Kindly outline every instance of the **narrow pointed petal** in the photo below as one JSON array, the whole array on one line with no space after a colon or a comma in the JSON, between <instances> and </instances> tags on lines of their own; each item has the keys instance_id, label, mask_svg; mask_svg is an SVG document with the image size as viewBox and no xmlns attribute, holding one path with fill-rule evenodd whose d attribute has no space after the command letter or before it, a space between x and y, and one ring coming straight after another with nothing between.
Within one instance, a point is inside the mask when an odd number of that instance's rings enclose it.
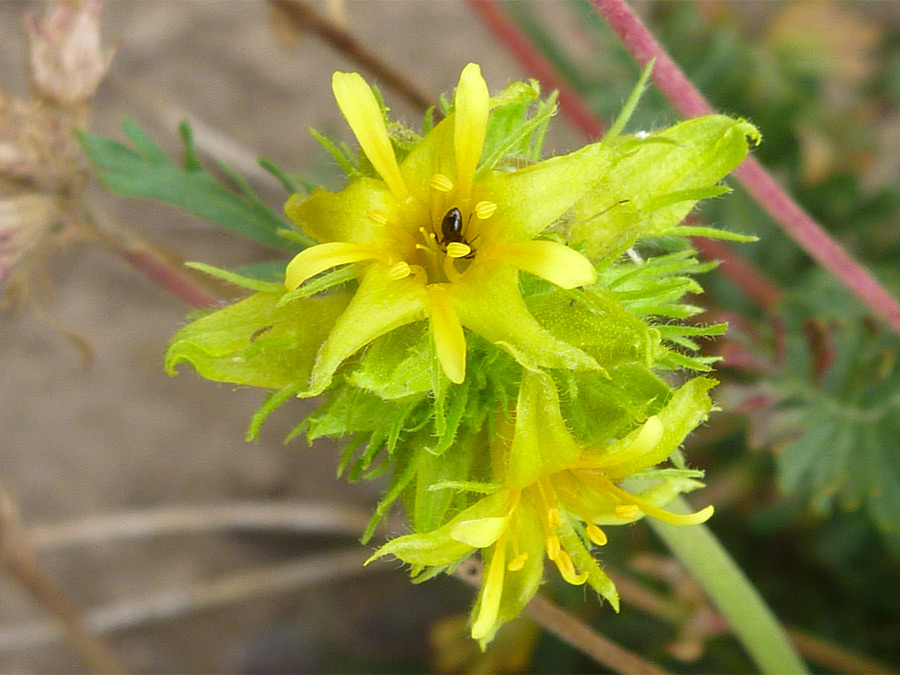
<instances>
[{"instance_id":1,"label":"narrow pointed petal","mask_svg":"<svg viewBox=\"0 0 900 675\"><path fill-rule=\"evenodd\" d=\"M574 370L602 370L596 361L582 351L557 338L540 326L527 310L518 286L518 272L510 266L476 260L461 278L450 285L446 292L462 325L479 334L511 354L526 368L535 369L544 367Z\"/></svg>"},{"instance_id":2,"label":"narrow pointed petal","mask_svg":"<svg viewBox=\"0 0 900 675\"><path fill-rule=\"evenodd\" d=\"M399 202L405 201L408 195L387 131L381 109L370 87L358 73L334 72L332 86L337 103L368 159Z\"/></svg>"},{"instance_id":3,"label":"narrow pointed petal","mask_svg":"<svg viewBox=\"0 0 900 675\"><path fill-rule=\"evenodd\" d=\"M344 360L375 339L401 326L426 318L426 298L423 285L411 277L400 280L391 280L388 275L389 266L381 263L373 263L366 271L350 304L335 324L330 335L320 350L311 377L309 390L301 394L305 396L319 395L329 385L335 372Z\"/></svg>"},{"instance_id":4,"label":"narrow pointed petal","mask_svg":"<svg viewBox=\"0 0 900 675\"><path fill-rule=\"evenodd\" d=\"M463 329L459 319L450 302L443 287L434 285L428 287L429 311L436 354L443 370L451 381L456 384L462 383L465 378L466 360L466 344Z\"/></svg>"},{"instance_id":5,"label":"narrow pointed petal","mask_svg":"<svg viewBox=\"0 0 900 675\"><path fill-rule=\"evenodd\" d=\"M493 246L482 254L493 260L500 261L545 279L564 289L570 289L595 283L597 278L596 270L589 260L577 251L557 242L538 240L534 240Z\"/></svg>"},{"instance_id":6,"label":"narrow pointed petal","mask_svg":"<svg viewBox=\"0 0 900 675\"><path fill-rule=\"evenodd\" d=\"M488 87L477 64L469 63L462 71L455 95L455 118L454 141L457 168L458 194L463 201L470 198L474 177L484 144L490 103Z\"/></svg>"},{"instance_id":7,"label":"narrow pointed petal","mask_svg":"<svg viewBox=\"0 0 900 675\"><path fill-rule=\"evenodd\" d=\"M697 512L688 514L678 514L670 512L658 507L646 500L629 493L610 482L608 489L622 499L626 503L635 505L645 514L669 524L682 526L700 524L706 522L714 514L714 508L711 504Z\"/></svg>"},{"instance_id":8,"label":"narrow pointed petal","mask_svg":"<svg viewBox=\"0 0 900 675\"><path fill-rule=\"evenodd\" d=\"M493 555L485 574L475 620L472 625L471 634L473 639L481 640L487 637L493 630L498 618L506 570L506 538L504 535L497 543L494 549Z\"/></svg>"},{"instance_id":9,"label":"narrow pointed petal","mask_svg":"<svg viewBox=\"0 0 900 675\"><path fill-rule=\"evenodd\" d=\"M322 272L340 265L374 259L381 257L382 253L376 249L368 246L342 242L333 242L310 247L302 251L293 258L286 268L285 285L288 290L294 290L307 280Z\"/></svg>"}]
</instances>

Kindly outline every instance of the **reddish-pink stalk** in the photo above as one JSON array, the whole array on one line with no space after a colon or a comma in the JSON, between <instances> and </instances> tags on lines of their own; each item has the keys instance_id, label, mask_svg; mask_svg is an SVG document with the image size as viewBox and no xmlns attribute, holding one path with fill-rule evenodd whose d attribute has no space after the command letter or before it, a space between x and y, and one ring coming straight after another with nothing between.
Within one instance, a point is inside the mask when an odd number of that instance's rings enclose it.
<instances>
[{"instance_id":1,"label":"reddish-pink stalk","mask_svg":"<svg viewBox=\"0 0 900 675\"><path fill-rule=\"evenodd\" d=\"M900 303L860 264L849 254L781 187L755 158L750 157L734 172L738 179L755 199L796 243L847 287L874 313L885 321L896 333L900 334ZM638 64L643 67L655 58L652 79L657 87L686 118L714 113L713 109L623 0L591 0L593 5Z\"/></svg>"},{"instance_id":2,"label":"reddish-pink stalk","mask_svg":"<svg viewBox=\"0 0 900 675\"><path fill-rule=\"evenodd\" d=\"M766 277L760 269L753 263L740 256L732 247L720 241L701 237L694 237L691 242L704 258L720 261L721 265L718 269L722 275L738 284L741 291L756 305L760 308L767 311L774 310L781 300L782 293L780 288Z\"/></svg>"},{"instance_id":3,"label":"reddish-pink stalk","mask_svg":"<svg viewBox=\"0 0 900 675\"><path fill-rule=\"evenodd\" d=\"M526 70L545 86L558 92L560 107L573 125L586 134L589 139L597 140L604 134L605 127L552 63L539 51L534 48L530 40L507 15L495 0L468 0L468 4L477 13L484 23L519 60Z\"/></svg>"},{"instance_id":4,"label":"reddish-pink stalk","mask_svg":"<svg viewBox=\"0 0 900 675\"><path fill-rule=\"evenodd\" d=\"M545 88L559 90L559 105L563 114L590 139L600 138L605 130L605 125L591 110L580 96L567 82L564 77L508 16L497 0L467 0L487 26L517 57L525 69L542 82ZM746 292L749 299L765 310L771 309L779 303L781 290L752 264L742 259L740 255L726 244L706 239L694 238L693 242L704 256L724 261L720 273Z\"/></svg>"},{"instance_id":5,"label":"reddish-pink stalk","mask_svg":"<svg viewBox=\"0 0 900 675\"><path fill-rule=\"evenodd\" d=\"M196 309L207 308L216 306L221 303L216 297L197 284L183 271L175 267L154 252L144 247L137 247L129 246L116 249L116 253L156 283L191 307Z\"/></svg>"}]
</instances>

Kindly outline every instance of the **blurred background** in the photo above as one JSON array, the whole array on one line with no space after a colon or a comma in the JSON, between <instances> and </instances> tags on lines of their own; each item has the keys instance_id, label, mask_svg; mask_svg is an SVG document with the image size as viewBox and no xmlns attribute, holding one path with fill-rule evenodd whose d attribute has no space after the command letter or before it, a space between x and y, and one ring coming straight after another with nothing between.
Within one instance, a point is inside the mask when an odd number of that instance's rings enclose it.
<instances>
[{"instance_id":1,"label":"blurred background","mask_svg":"<svg viewBox=\"0 0 900 675\"><path fill-rule=\"evenodd\" d=\"M6 279L7 307L0 316L0 482L4 497L3 536L14 526L33 533L36 567L79 606L93 609L122 665L133 672L605 672L597 665L521 618L483 656L464 635L472 590L449 578L412 586L399 562L361 571L358 538L381 486L335 479L336 448L326 442L281 441L303 413L303 401L288 404L272 416L253 445L242 439L263 392L207 383L188 369L171 379L161 367L168 340L190 309L109 250L65 233L39 242L27 253L28 285ZM779 302L764 307L732 279L715 271L704 278L711 317L732 320L732 334L712 349L725 357L718 412L690 443L688 459L707 472L709 488L694 497L718 508L711 526L823 673L900 670L900 368L896 364L898 340L791 243L740 190L703 208L704 220L762 238L738 250L777 291ZM717 109L757 123L765 140L756 154L830 231L900 296L900 3L665 1L633 3ZM120 118L134 118L171 157L182 152L176 125L189 120L203 161L225 159L276 212L287 196L277 181L254 164L261 155L317 183L337 188L340 173L306 128L351 140L330 93L333 70L367 70L318 35L295 29L266 2L107 2L100 18L105 43L118 50L93 103L90 131L121 140ZM625 646L677 672L748 672L754 667L697 590L643 524L622 531L603 554L626 599L619 617L581 590L548 584L547 594ZM319 14L398 69L433 100L453 87L464 64L478 61L492 90L531 75L485 22L476 2L368 0L312 4ZM493 3L543 52L602 120L613 120L639 72L586 2L577 0ZM158 251L227 268L273 259L273 252L169 206L114 196L94 181L85 193L97 220L122 226ZM70 527L94 517L162 507L214 507L262 501L323 506L338 526L228 530L197 526L172 536L92 537ZM0 575L0 672L79 672L89 669L20 580ZM22 16L45 12L45 2L0 2L0 86L7 97L28 98L28 51ZM659 128L680 119L656 91L649 91L629 128ZM548 150L568 153L585 139L561 114L551 127ZM421 113L401 95L382 87L394 115L415 123ZM275 571L300 558L321 562L326 572L303 568L274 583Z\"/></svg>"}]
</instances>

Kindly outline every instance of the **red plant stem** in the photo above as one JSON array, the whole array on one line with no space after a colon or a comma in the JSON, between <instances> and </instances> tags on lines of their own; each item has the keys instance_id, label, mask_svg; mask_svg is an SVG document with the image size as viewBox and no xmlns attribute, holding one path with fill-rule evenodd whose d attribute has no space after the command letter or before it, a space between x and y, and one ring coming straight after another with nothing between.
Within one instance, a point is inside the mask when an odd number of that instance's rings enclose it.
<instances>
[{"instance_id":1,"label":"red plant stem","mask_svg":"<svg viewBox=\"0 0 900 675\"><path fill-rule=\"evenodd\" d=\"M731 247L720 241L701 237L693 237L692 243L704 258L717 260L721 262L720 272L725 276L739 285L741 291L755 304L763 310L771 311L780 303L782 293L780 288L766 277L756 265L742 257Z\"/></svg>"},{"instance_id":2,"label":"red plant stem","mask_svg":"<svg viewBox=\"0 0 900 675\"><path fill-rule=\"evenodd\" d=\"M738 179L755 199L796 243L847 287L872 311L889 325L893 331L900 334L900 303L860 264L849 254L781 187L755 158L750 157L734 172ZM652 79L658 88L684 116L689 118L714 113L713 109L623 0L591 0L593 5L635 60L642 68L655 58Z\"/></svg>"},{"instance_id":3,"label":"red plant stem","mask_svg":"<svg viewBox=\"0 0 900 675\"><path fill-rule=\"evenodd\" d=\"M604 133L605 127L553 64L539 51L534 48L529 39L508 16L496 0L468 0L468 4L480 17L488 28L514 53L526 70L547 87L558 91L560 107L574 126L586 134L589 139L598 140Z\"/></svg>"},{"instance_id":4,"label":"red plant stem","mask_svg":"<svg viewBox=\"0 0 900 675\"><path fill-rule=\"evenodd\" d=\"M468 0L469 5L474 9L487 26L518 58L523 67L540 81L547 89L556 89L559 93L559 106L564 115L591 140L600 139L606 128L576 91L567 83L564 77L508 16L497 0ZM742 259L740 255L726 244L709 239L693 238L693 243L705 257L724 261L720 273L745 291L749 299L765 310L771 310L779 303L781 290L763 274L755 265Z\"/></svg>"},{"instance_id":5,"label":"red plant stem","mask_svg":"<svg viewBox=\"0 0 900 675\"><path fill-rule=\"evenodd\" d=\"M213 307L219 305L220 301L213 295L198 285L183 271L175 267L151 250L140 245L117 248L116 252L133 266L159 285L193 308L197 309Z\"/></svg>"},{"instance_id":6,"label":"red plant stem","mask_svg":"<svg viewBox=\"0 0 900 675\"><path fill-rule=\"evenodd\" d=\"M172 260L162 251L128 232L124 228L100 227L76 219L71 225L86 237L98 243L127 262L161 287L193 308L198 309L214 307L220 304L220 300L194 279L184 269L180 260Z\"/></svg>"}]
</instances>

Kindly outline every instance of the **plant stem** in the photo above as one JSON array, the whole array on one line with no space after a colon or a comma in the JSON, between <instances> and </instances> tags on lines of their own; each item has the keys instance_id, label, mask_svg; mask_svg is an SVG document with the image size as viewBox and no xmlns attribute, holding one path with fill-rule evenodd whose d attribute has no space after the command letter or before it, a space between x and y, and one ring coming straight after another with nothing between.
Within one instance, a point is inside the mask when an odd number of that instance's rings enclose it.
<instances>
[{"instance_id":1,"label":"plant stem","mask_svg":"<svg viewBox=\"0 0 900 675\"><path fill-rule=\"evenodd\" d=\"M399 70L382 59L378 54L361 43L352 33L319 14L312 5L304 0L271 0L272 5L280 10L296 29L309 31L323 39L377 77L381 83L402 95L421 112L425 112L438 99L424 92Z\"/></svg>"},{"instance_id":2,"label":"plant stem","mask_svg":"<svg viewBox=\"0 0 900 675\"><path fill-rule=\"evenodd\" d=\"M900 334L900 303L859 263L849 254L784 190L755 158L750 157L734 172L738 179L766 212L781 226L783 230L815 260L834 275L895 332ZM657 87L686 118L714 113L713 109L623 0L591 0L593 5L641 68L655 58L655 62L652 78Z\"/></svg>"},{"instance_id":3,"label":"plant stem","mask_svg":"<svg viewBox=\"0 0 900 675\"><path fill-rule=\"evenodd\" d=\"M486 25L516 56L525 69L539 80L545 88L558 91L560 109L567 118L590 139L600 138L607 127L588 106L578 91L572 88L558 68L534 45L529 37L508 16L498 0L468 0L469 4L476 12ZM724 262L719 272L747 294L748 298L764 310L771 310L779 301L781 292L777 285L766 277L756 266L746 261L731 247L724 243L700 238L693 238L692 243L708 258L717 258Z\"/></svg>"},{"instance_id":4,"label":"plant stem","mask_svg":"<svg viewBox=\"0 0 900 675\"><path fill-rule=\"evenodd\" d=\"M467 0L470 6L493 32L520 61L526 69L548 88L558 90L560 108L574 125L593 140L599 139L604 132L605 128L575 90L566 81L555 66L546 59L542 53L534 48L530 41L508 17L504 11L495 0Z\"/></svg>"},{"instance_id":5,"label":"plant stem","mask_svg":"<svg viewBox=\"0 0 900 675\"><path fill-rule=\"evenodd\" d=\"M98 222L90 223L78 221L71 226L88 239L97 243L126 261L143 274L170 293L195 309L214 307L219 304L219 299L192 277L190 272L185 270L182 261L173 260L161 250L136 235L121 228Z\"/></svg>"},{"instance_id":6,"label":"plant stem","mask_svg":"<svg viewBox=\"0 0 900 675\"><path fill-rule=\"evenodd\" d=\"M688 526L673 526L648 518L647 522L693 576L710 598L763 673L807 673L805 665L792 646L782 627L757 591L706 525ZM682 497L667 507L677 513L688 513L692 510Z\"/></svg>"}]
</instances>

